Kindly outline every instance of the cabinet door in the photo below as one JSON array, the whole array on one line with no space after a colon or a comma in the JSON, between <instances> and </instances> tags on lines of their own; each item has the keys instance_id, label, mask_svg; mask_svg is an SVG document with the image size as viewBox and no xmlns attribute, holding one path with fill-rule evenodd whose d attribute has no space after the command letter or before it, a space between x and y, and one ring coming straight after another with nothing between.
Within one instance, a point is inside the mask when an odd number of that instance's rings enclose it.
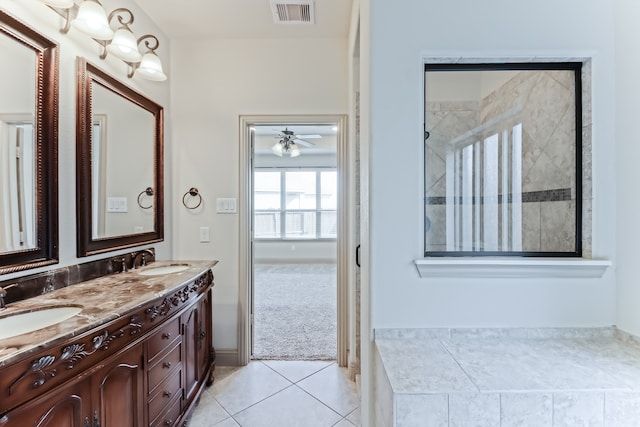
<instances>
[{"instance_id":1,"label":"cabinet door","mask_svg":"<svg viewBox=\"0 0 640 427\"><path fill-rule=\"evenodd\" d=\"M184 339L185 357L184 357L186 401L189 402L202 382L207 380L205 376L209 367L211 343L211 306L210 291L201 297L188 311L183 314Z\"/></svg>"},{"instance_id":2,"label":"cabinet door","mask_svg":"<svg viewBox=\"0 0 640 427\"><path fill-rule=\"evenodd\" d=\"M185 354L184 359L185 389L185 397L187 403L192 399L194 393L197 389L199 379L198 374L199 369L197 361L198 329L199 302L188 309L183 315L183 341Z\"/></svg>"},{"instance_id":3,"label":"cabinet door","mask_svg":"<svg viewBox=\"0 0 640 427\"><path fill-rule=\"evenodd\" d=\"M199 303L198 334L197 352L198 356L197 360L198 366L198 378L202 381L208 381L205 377L210 364L210 360L212 345L212 317L211 294L211 290L203 296Z\"/></svg>"},{"instance_id":4,"label":"cabinet door","mask_svg":"<svg viewBox=\"0 0 640 427\"><path fill-rule=\"evenodd\" d=\"M0 427L24 427L28 426L45 427L93 427L93 422L90 415L91 385L89 379L71 385L63 387L25 404L20 407L5 414L0 420Z\"/></svg>"},{"instance_id":5,"label":"cabinet door","mask_svg":"<svg viewBox=\"0 0 640 427\"><path fill-rule=\"evenodd\" d=\"M143 349L142 345L138 345L123 353L114 360L106 365L92 376L94 396L94 414L100 424L94 427L135 427L142 426L144 422L144 408L145 404L143 382L144 375L142 365Z\"/></svg>"}]
</instances>

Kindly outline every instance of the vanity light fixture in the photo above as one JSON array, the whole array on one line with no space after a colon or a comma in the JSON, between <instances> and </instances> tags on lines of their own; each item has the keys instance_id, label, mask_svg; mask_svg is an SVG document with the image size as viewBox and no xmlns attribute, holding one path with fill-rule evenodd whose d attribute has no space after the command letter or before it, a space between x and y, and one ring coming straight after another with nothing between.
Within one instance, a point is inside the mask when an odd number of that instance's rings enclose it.
<instances>
[{"instance_id":1,"label":"vanity light fixture","mask_svg":"<svg viewBox=\"0 0 640 427\"><path fill-rule=\"evenodd\" d=\"M76 18L70 23L73 27L95 39L100 40L111 40L114 36L114 32L111 28L104 9L98 0L85 0L80 4Z\"/></svg>"},{"instance_id":2,"label":"vanity light fixture","mask_svg":"<svg viewBox=\"0 0 640 427\"><path fill-rule=\"evenodd\" d=\"M163 71L161 61L155 52L155 51L159 46L159 41L154 35L148 34L140 37L137 41L138 46L142 41L148 50L144 54L139 62L131 62L127 64L131 67L127 77L132 78L136 73L149 80L158 81L165 81L167 78Z\"/></svg>"},{"instance_id":3,"label":"vanity light fixture","mask_svg":"<svg viewBox=\"0 0 640 427\"><path fill-rule=\"evenodd\" d=\"M78 7L74 0L39 0L67 20L60 32L67 34L71 26L88 35L104 48L99 59L105 59L110 54L120 59L128 65L129 69L127 77L132 78L136 73L147 80L164 81L167 77L163 70L161 61L156 52L159 46L159 39L150 33L137 38L129 26L134 22L134 14L128 8L117 8L107 15L99 0L82 0ZM143 42L147 50L143 54L138 46ZM111 24L116 17L118 25L115 31Z\"/></svg>"}]
</instances>

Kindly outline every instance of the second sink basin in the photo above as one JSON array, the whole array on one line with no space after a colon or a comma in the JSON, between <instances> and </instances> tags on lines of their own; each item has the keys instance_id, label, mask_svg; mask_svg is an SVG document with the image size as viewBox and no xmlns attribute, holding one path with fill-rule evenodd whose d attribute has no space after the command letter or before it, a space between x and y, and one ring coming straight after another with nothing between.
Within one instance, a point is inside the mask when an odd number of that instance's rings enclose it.
<instances>
[{"instance_id":1,"label":"second sink basin","mask_svg":"<svg viewBox=\"0 0 640 427\"><path fill-rule=\"evenodd\" d=\"M175 273L183 271L191 266L188 264L172 264L170 265L166 265L154 267L153 266L139 271L138 274L143 275L162 275Z\"/></svg>"},{"instance_id":2,"label":"second sink basin","mask_svg":"<svg viewBox=\"0 0 640 427\"><path fill-rule=\"evenodd\" d=\"M27 333L53 325L68 319L80 313L83 308L76 306L55 306L32 311L27 311L6 314L0 317L0 339L5 339Z\"/></svg>"}]
</instances>

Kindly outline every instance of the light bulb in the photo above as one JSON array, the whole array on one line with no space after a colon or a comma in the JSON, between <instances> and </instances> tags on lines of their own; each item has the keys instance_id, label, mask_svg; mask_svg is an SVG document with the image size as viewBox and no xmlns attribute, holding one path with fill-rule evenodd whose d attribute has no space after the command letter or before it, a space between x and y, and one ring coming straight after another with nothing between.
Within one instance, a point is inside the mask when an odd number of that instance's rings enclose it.
<instances>
[{"instance_id":1,"label":"light bulb","mask_svg":"<svg viewBox=\"0 0 640 427\"><path fill-rule=\"evenodd\" d=\"M167 79L167 76L163 73L162 66L160 59L153 51L149 51L143 55L139 66L135 72L139 74L143 77L150 80L159 81L163 81Z\"/></svg>"},{"instance_id":2,"label":"light bulb","mask_svg":"<svg viewBox=\"0 0 640 427\"><path fill-rule=\"evenodd\" d=\"M272 146L272 152L276 155L280 157L283 157L283 148L281 143L280 145L279 141Z\"/></svg>"},{"instance_id":3,"label":"light bulb","mask_svg":"<svg viewBox=\"0 0 640 427\"><path fill-rule=\"evenodd\" d=\"M120 59L129 62L138 62L141 60L142 56L138 49L136 38L131 31L124 27L117 30L112 41L107 47L108 52Z\"/></svg>"},{"instance_id":4,"label":"light bulb","mask_svg":"<svg viewBox=\"0 0 640 427\"><path fill-rule=\"evenodd\" d=\"M105 11L101 5L95 1L91 0L85 0L80 5L76 19L73 20L71 24L73 27L95 39L102 40L111 40L114 36L114 31L110 28Z\"/></svg>"}]
</instances>

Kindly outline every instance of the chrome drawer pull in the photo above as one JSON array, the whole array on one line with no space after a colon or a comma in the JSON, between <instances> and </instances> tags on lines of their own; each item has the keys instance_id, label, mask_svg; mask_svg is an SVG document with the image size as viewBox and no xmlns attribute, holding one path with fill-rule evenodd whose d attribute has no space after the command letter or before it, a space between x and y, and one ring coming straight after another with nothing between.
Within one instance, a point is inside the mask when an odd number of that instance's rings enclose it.
<instances>
[{"instance_id":1,"label":"chrome drawer pull","mask_svg":"<svg viewBox=\"0 0 640 427\"><path fill-rule=\"evenodd\" d=\"M171 362L165 362L164 365L165 368L169 369L171 366L172 365Z\"/></svg>"},{"instance_id":2,"label":"chrome drawer pull","mask_svg":"<svg viewBox=\"0 0 640 427\"><path fill-rule=\"evenodd\" d=\"M171 337L171 333L166 332L168 333L163 333L162 336L162 338L166 339L170 339Z\"/></svg>"},{"instance_id":3,"label":"chrome drawer pull","mask_svg":"<svg viewBox=\"0 0 640 427\"><path fill-rule=\"evenodd\" d=\"M166 391L162 394L166 397L169 398L172 396L172 392Z\"/></svg>"}]
</instances>

